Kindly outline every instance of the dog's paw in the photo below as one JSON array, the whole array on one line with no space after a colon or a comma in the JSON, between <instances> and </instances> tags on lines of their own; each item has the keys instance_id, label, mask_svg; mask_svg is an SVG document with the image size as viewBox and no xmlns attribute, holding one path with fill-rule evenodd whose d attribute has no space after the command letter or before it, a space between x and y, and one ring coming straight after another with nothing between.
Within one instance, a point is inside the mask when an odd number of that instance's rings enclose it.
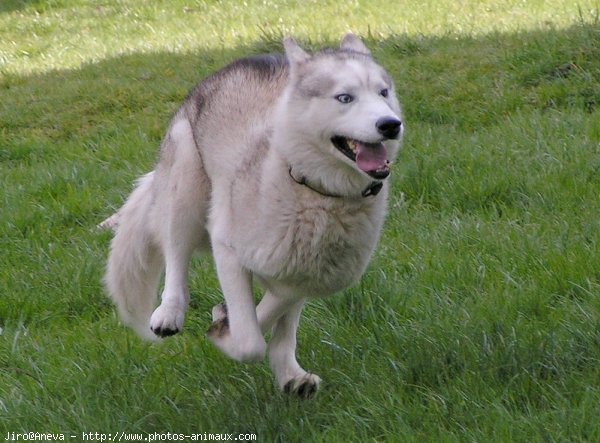
<instances>
[{"instance_id":1,"label":"dog's paw","mask_svg":"<svg viewBox=\"0 0 600 443\"><path fill-rule=\"evenodd\" d=\"M174 335L181 331L184 319L185 311L177 307L168 307L161 305L153 313L150 320L150 328L154 334L160 337L166 337Z\"/></svg>"},{"instance_id":2,"label":"dog's paw","mask_svg":"<svg viewBox=\"0 0 600 443\"><path fill-rule=\"evenodd\" d=\"M226 307L223 303L214 307L212 312L214 321L207 331L207 337L211 343L227 356L239 362L250 363L261 361L265 358L267 347L266 343L263 337L257 337L254 339L246 336L238 340L234 340L230 330Z\"/></svg>"},{"instance_id":3,"label":"dog's paw","mask_svg":"<svg viewBox=\"0 0 600 443\"><path fill-rule=\"evenodd\" d=\"M207 334L208 338L212 341L220 339L225 337L229 335L229 323L226 314L225 316L215 319L209 328L208 327ZM214 318L214 308L213 311L213 320Z\"/></svg>"},{"instance_id":4,"label":"dog's paw","mask_svg":"<svg viewBox=\"0 0 600 443\"><path fill-rule=\"evenodd\" d=\"M291 379L283 385L283 391L287 394L293 395L303 399L307 399L311 398L315 395L319 388L321 381L320 377L314 374L307 373L305 374Z\"/></svg>"}]
</instances>

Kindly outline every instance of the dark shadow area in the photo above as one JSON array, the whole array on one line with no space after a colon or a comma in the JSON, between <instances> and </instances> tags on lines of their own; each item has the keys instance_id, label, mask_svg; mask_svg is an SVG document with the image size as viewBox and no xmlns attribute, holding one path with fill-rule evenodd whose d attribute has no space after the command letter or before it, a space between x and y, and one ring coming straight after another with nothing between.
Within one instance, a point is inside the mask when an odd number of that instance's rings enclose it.
<instances>
[{"instance_id":1,"label":"dark shadow area","mask_svg":"<svg viewBox=\"0 0 600 443\"><path fill-rule=\"evenodd\" d=\"M4 204L7 209L5 239L26 238L43 226L47 240L62 243L66 232L84 235L121 203L134 178L151 169L170 117L196 83L238 57L276 51L282 47L277 35L244 47L193 52L186 54L160 53L127 55L66 71L53 71L31 76L5 75L0 80L0 168L5 176ZM596 117L600 98L600 34L597 24L562 29L458 39L454 37L413 38L398 36L381 41L366 40L376 59L394 76L408 127L419 125L440 125L470 132L529 109L547 110L578 109ZM5 258L1 265L40 269L33 253L25 248L19 258ZM409 130L404 151L412 152L411 135ZM14 293L9 281L5 294ZM70 192L78 198L65 199ZM13 307L11 316L20 314Z\"/></svg>"},{"instance_id":2,"label":"dark shadow area","mask_svg":"<svg viewBox=\"0 0 600 443\"><path fill-rule=\"evenodd\" d=\"M366 40L376 59L390 71L395 79L399 97L404 106L407 122L457 125L461 127L479 126L492 123L516 110L527 108L550 109L577 107L591 113L597 110L600 100L600 25L584 25L562 30L531 31L522 33L489 35L477 38L395 36L385 40ZM32 76L5 76L0 79L0 123L4 129L1 136L4 140L0 160L12 157L11 139L20 133L20 138L38 137L56 140L89 135L105 130L105 122L113 120L120 124L130 124L150 116L162 123L196 83L238 57L282 50L278 35L273 35L246 47L195 52L186 54L160 53L127 55L84 66L77 70L54 71Z\"/></svg>"},{"instance_id":3,"label":"dark shadow area","mask_svg":"<svg viewBox=\"0 0 600 443\"><path fill-rule=\"evenodd\" d=\"M40 0L2 0L0 3L0 13L6 12L6 13L20 10L30 6L38 5Z\"/></svg>"}]
</instances>

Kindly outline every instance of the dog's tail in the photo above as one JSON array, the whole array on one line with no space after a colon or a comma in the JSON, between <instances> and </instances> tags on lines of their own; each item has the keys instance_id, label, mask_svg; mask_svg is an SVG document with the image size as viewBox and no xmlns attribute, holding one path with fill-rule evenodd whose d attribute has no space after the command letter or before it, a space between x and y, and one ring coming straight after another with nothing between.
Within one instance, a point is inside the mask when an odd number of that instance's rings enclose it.
<instances>
[{"instance_id":1,"label":"dog's tail","mask_svg":"<svg viewBox=\"0 0 600 443\"><path fill-rule=\"evenodd\" d=\"M105 277L105 282L109 295L117 306L121 318L124 323L132 328L143 338L152 340L157 338L150 330L149 321L157 301L157 292L164 266L164 259L157 243L157 238L151 227L154 222L150 216L150 211L152 202L154 171L140 178L136 187L124 205L118 212L118 223L114 227L115 235L112 241Z\"/></svg>"}]
</instances>

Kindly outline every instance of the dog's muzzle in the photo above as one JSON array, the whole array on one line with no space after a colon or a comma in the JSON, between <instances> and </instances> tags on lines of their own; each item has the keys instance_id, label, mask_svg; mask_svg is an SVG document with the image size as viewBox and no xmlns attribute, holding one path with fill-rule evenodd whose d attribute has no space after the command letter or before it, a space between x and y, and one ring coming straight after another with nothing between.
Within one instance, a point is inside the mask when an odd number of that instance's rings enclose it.
<instances>
[{"instance_id":1,"label":"dog's muzzle","mask_svg":"<svg viewBox=\"0 0 600 443\"><path fill-rule=\"evenodd\" d=\"M376 121L376 127L383 140L375 143L362 141L338 135L331 138L331 142L341 153L357 164L358 168L372 177L379 180L385 179L390 174L390 162L387 157L387 151L382 141L398 138L401 132L402 122L396 118L392 117L383 117Z\"/></svg>"}]
</instances>

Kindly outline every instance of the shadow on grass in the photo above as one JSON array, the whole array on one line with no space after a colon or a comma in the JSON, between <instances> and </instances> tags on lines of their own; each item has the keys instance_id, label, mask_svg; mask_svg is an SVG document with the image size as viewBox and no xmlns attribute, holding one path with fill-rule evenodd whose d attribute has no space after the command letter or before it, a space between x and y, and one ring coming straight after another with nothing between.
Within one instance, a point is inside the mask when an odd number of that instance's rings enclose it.
<instances>
[{"instance_id":1,"label":"shadow on grass","mask_svg":"<svg viewBox=\"0 0 600 443\"><path fill-rule=\"evenodd\" d=\"M135 176L151 168L170 117L196 82L238 57L280 50L279 35L275 34L246 47L202 51L186 54L160 53L127 55L84 66L78 70L53 71L31 76L4 75L0 80L0 169L48 162L53 165L75 162L105 168L106 174L114 174L112 184L110 177L99 177L96 191L102 194L114 184L123 186L120 175L126 173L128 183ZM475 132L480 128L495 124L516 112L531 109L580 109L587 113L595 113L600 102L600 27L596 24L575 27L565 30L547 30L515 34L485 36L480 38L413 38L399 36L380 41L367 41L376 58L393 74L405 111L408 133L406 148L410 150L411 128L417 124L450 126L458 130ZM40 181L40 171L32 166L30 170L13 179L33 187ZM37 176L32 181L28 174Z\"/></svg>"},{"instance_id":2,"label":"shadow on grass","mask_svg":"<svg viewBox=\"0 0 600 443\"><path fill-rule=\"evenodd\" d=\"M127 55L84 66L77 70L54 71L28 76L6 75L0 79L0 167L4 180L4 209L8 222L2 229L4 239L31 239L41 235L51 242L64 243L66 235L87 238L92 227L121 203L135 177L151 169L157 155L158 147L170 117L196 82L238 57L280 50L279 36L273 35L246 47L201 51L185 54L161 53ZM409 130L406 149L411 150L410 127L418 125L442 125L469 132L495 123L525 109L577 109L596 114L600 98L600 34L598 25L585 25L563 30L550 30L476 38L413 38L398 36L381 41L367 41L375 56L395 77ZM16 250L9 240L5 247L10 251L2 260L5 268L21 262L38 270L43 265L28 257L35 257L29 249ZM5 292L19 301L22 283L8 280ZM18 310L12 309L10 317L19 317ZM56 288L57 297L63 288Z\"/></svg>"},{"instance_id":3,"label":"shadow on grass","mask_svg":"<svg viewBox=\"0 0 600 443\"><path fill-rule=\"evenodd\" d=\"M426 38L394 37L381 41L368 41L376 57L395 77L401 100L404 104L408 123L419 121L432 124L448 124L470 128L493 123L512 112L526 107L543 109L579 107L591 113L597 109L600 102L600 25L585 25L563 30L552 29L518 34L502 34L473 38L440 37ZM279 35L272 35L250 46L226 50L201 51L187 54L159 53L126 55L70 71L55 71L29 77L5 76L0 82L2 138L35 136L55 140L84 137L141 120L140 129L158 137L153 127L145 128L146 119L153 116L161 128L166 126L166 119L196 82L238 57L281 50ZM0 160L10 156L11 143L4 143Z\"/></svg>"},{"instance_id":4,"label":"shadow on grass","mask_svg":"<svg viewBox=\"0 0 600 443\"><path fill-rule=\"evenodd\" d=\"M49 237L61 241L64 233L76 228L88 229L110 212L109 206L118 206L134 177L151 169L169 118L196 82L238 57L276 51L282 47L275 34L247 47L202 51L186 54L160 53L127 55L66 71L53 71L31 76L6 75L0 79L0 166L5 178L5 207L9 222L4 229L4 238L24 238L44 226ZM599 25L575 26L566 30L549 30L474 38L413 38L399 36L380 41L367 41L376 58L393 74L405 113L409 134L406 149L411 150L410 127L416 125L444 125L468 132L490 125L525 109L577 109L596 114L600 98L600 38Z\"/></svg>"},{"instance_id":5,"label":"shadow on grass","mask_svg":"<svg viewBox=\"0 0 600 443\"><path fill-rule=\"evenodd\" d=\"M0 13L7 12L12 12L21 10L26 8L30 6L35 6L40 4L40 0L3 0L0 4Z\"/></svg>"}]
</instances>

